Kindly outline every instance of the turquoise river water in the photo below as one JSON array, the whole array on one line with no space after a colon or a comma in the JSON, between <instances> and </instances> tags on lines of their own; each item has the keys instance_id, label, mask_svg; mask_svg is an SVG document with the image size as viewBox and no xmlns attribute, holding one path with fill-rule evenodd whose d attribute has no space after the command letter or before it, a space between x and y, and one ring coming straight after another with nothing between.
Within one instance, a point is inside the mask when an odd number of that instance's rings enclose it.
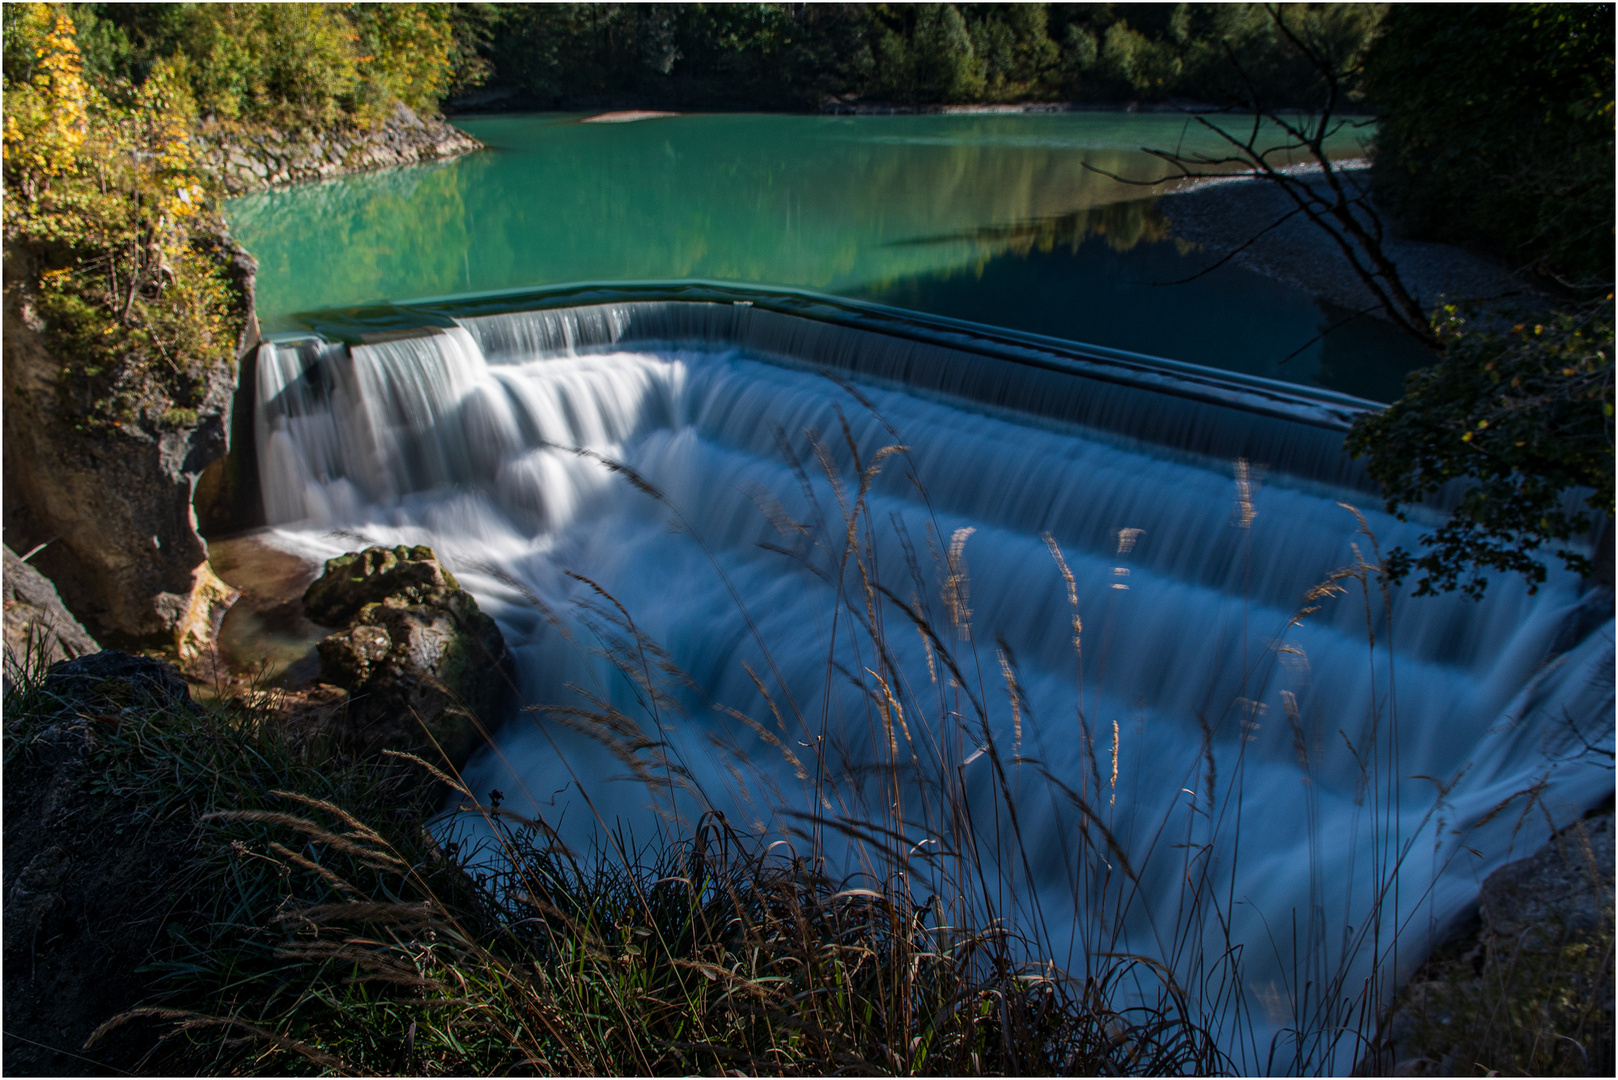
<instances>
[{"instance_id":1,"label":"turquoise river water","mask_svg":"<svg viewBox=\"0 0 1618 1080\"><path fill-rule=\"evenodd\" d=\"M366 174L236 199L228 209L234 231L261 260L258 306L267 331L300 329L295 313L376 302L578 282L695 278L795 287L1349 392L1381 401L1396 396L1404 372L1422 362L1421 352L1379 319L1361 318L1313 341L1346 314L1298 290L1232 265L1176 286L1214 258L1175 240L1151 189L1124 183L1163 176L1164 166L1146 147L1220 153L1219 141L1183 115L1070 113L1053 115L834 117L739 114L681 116L631 123L581 123L586 114L541 114L458 119L491 149L449 163ZM1358 136L1344 135L1333 148L1347 157L1364 152Z\"/></svg>"}]
</instances>

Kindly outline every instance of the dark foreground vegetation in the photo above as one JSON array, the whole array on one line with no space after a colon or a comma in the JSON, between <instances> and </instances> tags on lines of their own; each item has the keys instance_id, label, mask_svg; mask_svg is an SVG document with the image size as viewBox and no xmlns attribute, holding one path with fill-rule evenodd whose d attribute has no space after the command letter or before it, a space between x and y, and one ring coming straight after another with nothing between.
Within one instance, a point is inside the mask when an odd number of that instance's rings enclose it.
<instances>
[{"instance_id":1,"label":"dark foreground vegetation","mask_svg":"<svg viewBox=\"0 0 1618 1080\"><path fill-rule=\"evenodd\" d=\"M33 1040L8 1039L7 1072L26 1075L46 1067L71 1073L102 1063L155 1074L288 1073L475 1075L823 1074L1024 1075L1208 1074L1229 1068L1176 993L1143 1003L1124 992L1137 962L1121 959L1083 980L1035 963L1016 929L982 918L970 896L914 897L903 880L831 879L817 861L766 849L710 814L688 834L644 848L614 832L594 852L568 853L543 824L501 809L498 791L477 796L434 765L396 751L357 760L324 741L293 738L272 709L193 704L175 671L156 661L106 652L42 672L13 669L5 703L6 820L42 826L8 840L7 858L26 865L7 911L7 1023ZM483 843L458 845L428 832L427 819L444 798L489 827ZM90 1036L85 1046L41 1044L42 1014Z\"/></svg>"}]
</instances>

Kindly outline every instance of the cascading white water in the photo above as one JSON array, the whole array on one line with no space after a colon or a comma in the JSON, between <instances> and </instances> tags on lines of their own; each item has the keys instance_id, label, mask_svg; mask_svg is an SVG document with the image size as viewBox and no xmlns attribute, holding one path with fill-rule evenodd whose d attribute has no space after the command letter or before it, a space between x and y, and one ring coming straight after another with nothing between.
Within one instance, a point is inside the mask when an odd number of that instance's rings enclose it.
<instances>
[{"instance_id":1,"label":"cascading white water","mask_svg":"<svg viewBox=\"0 0 1618 1080\"><path fill-rule=\"evenodd\" d=\"M970 634L949 637L1010 774L1035 891L1012 901L1020 916L1043 918L1060 966L1082 969L1086 935L1057 929L1097 897L1079 876L1078 814L1040 779L1041 769L1091 799L1142 881L1114 947L1158 956L1223 946L1222 916L1242 946L1246 987L1260 1003L1251 1067L1262 1067L1268 1037L1291 1023L1304 950L1345 966L1356 989L1378 949L1348 946L1355 933L1415 933L1398 966L1419 962L1427 933L1454 920L1488 872L1544 841L1546 814L1560 824L1612 791L1612 771L1581 749L1612 741L1612 619L1572 577L1556 571L1534 597L1516 580L1495 581L1484 600L1396 597L1393 618L1352 590L1297 622L1306 594L1372 543L1340 501L1375 505L1374 496L1298 478L1284 458L1241 476L1242 465L1132 441L1126 417L1108 433L906 392L876 359L857 389L732 348L569 349L535 315L480 318L435 335L364 346L266 345L259 356L258 448L265 507L281 544L318 559L367 543L430 543L504 629L527 702L576 702L575 687L639 716L644 703L599 644L615 632L597 584L690 676L680 717L656 716L671 756L698 779L705 803L766 837L795 822L780 811L813 809L815 778L721 705L778 730L760 686L785 713L778 740L802 763L824 734L829 771L847 780L821 809L866 817L888 794L857 779L884 756L869 727L877 661L849 618L852 584L783 521L824 521L834 555L844 533L837 501L858 483L851 461L902 441L870 488L869 561L898 600L931 604L940 626L952 547L967 569ZM499 788L578 842L613 817L651 831L650 792L597 743L546 717L522 713L466 771L475 792ZM994 762L969 742L952 750L935 717L910 715L904 737L959 775L974 806L994 802ZM884 641L914 700L949 685L924 637L890 610ZM1223 914L1182 910L1187 845L1198 846ZM1420 528L1366 508L1364 517L1381 548L1415 545ZM1082 625L1076 664L1071 597L1049 542L1065 556ZM664 495L661 502L603 462L620 463ZM1375 905L1398 854L1400 892ZM1021 686L1015 714L1005 689L1011 671ZM1185 403L1165 399L1143 429Z\"/></svg>"}]
</instances>

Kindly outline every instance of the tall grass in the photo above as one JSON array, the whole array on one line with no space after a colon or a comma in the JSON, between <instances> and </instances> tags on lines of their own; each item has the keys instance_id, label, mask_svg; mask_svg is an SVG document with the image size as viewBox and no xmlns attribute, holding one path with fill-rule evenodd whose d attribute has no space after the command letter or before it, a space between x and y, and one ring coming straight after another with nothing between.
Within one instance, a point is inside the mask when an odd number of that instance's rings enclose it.
<instances>
[{"instance_id":1,"label":"tall grass","mask_svg":"<svg viewBox=\"0 0 1618 1080\"><path fill-rule=\"evenodd\" d=\"M748 671L768 714L760 718L710 700L605 588L592 581L580 615L634 694L634 715L596 695L532 709L598 740L641 780L660 817L654 840L642 843L614 824L612 807L589 805L601 824L588 850L570 849L552 821L515 813L497 791L481 800L447 764L394 753L379 761L332 760L329 748L291 742L260 713L234 704L160 714L102 736L109 782L140 793L149 814L191 814L200 825L186 883L188 916L155 965L161 997L104 1025L161 1024L170 1065L207 1071L472 1074L824 1073L1090 1075L1339 1072L1376 1059L1412 900L1399 871L1417 839L1389 824L1399 772L1392 687L1356 749L1374 844L1369 913L1343 941L1327 943L1318 903L1298 926L1278 1034L1267 1039L1244 978L1242 947L1231 931L1237 887L1214 874L1215 851L1240 846L1244 738L1232 760L1214 752L1220 737L1246 731L1288 648L1278 643L1248 661L1240 696L1201 717L1203 793L1154 828L1152 867L1137 865L1113 830L1120 730L1098 713L1082 660L1087 643L1074 577L1055 538L1045 538L1071 613L1075 706L1087 767L1058 777L1021 745L1033 718L1014 655L1003 641L981 655L964 552L970 530L927 536L934 572L906 539L908 596L897 591L879 563L870 493L882 468L908 460L898 441L866 457L845 423L840 449L812 434L808 459L790 458L806 491L823 484L836 510L804 522L765 500L785 552L833 586L833 641L855 642L863 674L827 655L825 680L849 679L862 690L870 755L838 754L828 708L810 713L796 701L750 617L763 666ZM739 782L767 791L767 769L742 772L760 744L810 787L808 807L776 801L777 842L741 832L723 816L667 733L695 710L731 718L748 737L725 746ZM1370 527L1355 511L1364 540L1354 561L1307 596L1289 628L1335 597L1364 605L1371 671L1393 672L1391 598ZM1064 851L1075 911L1044 908L1022 819L1031 789L1079 822ZM1174 880L1178 915L1143 953L1128 923L1143 891ZM21 678L6 711L47 715L38 679ZM693 533L676 505L626 465L604 462ZM893 644L899 635L920 635L928 670L906 671ZM1293 700L1283 697L1305 778L1312 749ZM987 758L991 797L969 798L965 765ZM1236 527L1251 524L1252 477L1237 469ZM1012 715L1010 746L990 716L1000 700ZM427 814L433 796L448 795L448 817ZM749 605L712 561L745 618Z\"/></svg>"}]
</instances>

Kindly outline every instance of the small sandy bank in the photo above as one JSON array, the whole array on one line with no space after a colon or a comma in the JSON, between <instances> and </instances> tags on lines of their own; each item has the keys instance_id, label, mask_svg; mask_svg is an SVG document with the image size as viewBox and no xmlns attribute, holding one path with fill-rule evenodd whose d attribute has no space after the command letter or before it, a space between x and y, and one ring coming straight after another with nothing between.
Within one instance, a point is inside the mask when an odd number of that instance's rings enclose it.
<instances>
[{"instance_id":1,"label":"small sandy bank","mask_svg":"<svg viewBox=\"0 0 1618 1080\"><path fill-rule=\"evenodd\" d=\"M580 123L624 123L644 120L677 116L682 114L675 112L636 110L628 110L603 113L584 119Z\"/></svg>"}]
</instances>

